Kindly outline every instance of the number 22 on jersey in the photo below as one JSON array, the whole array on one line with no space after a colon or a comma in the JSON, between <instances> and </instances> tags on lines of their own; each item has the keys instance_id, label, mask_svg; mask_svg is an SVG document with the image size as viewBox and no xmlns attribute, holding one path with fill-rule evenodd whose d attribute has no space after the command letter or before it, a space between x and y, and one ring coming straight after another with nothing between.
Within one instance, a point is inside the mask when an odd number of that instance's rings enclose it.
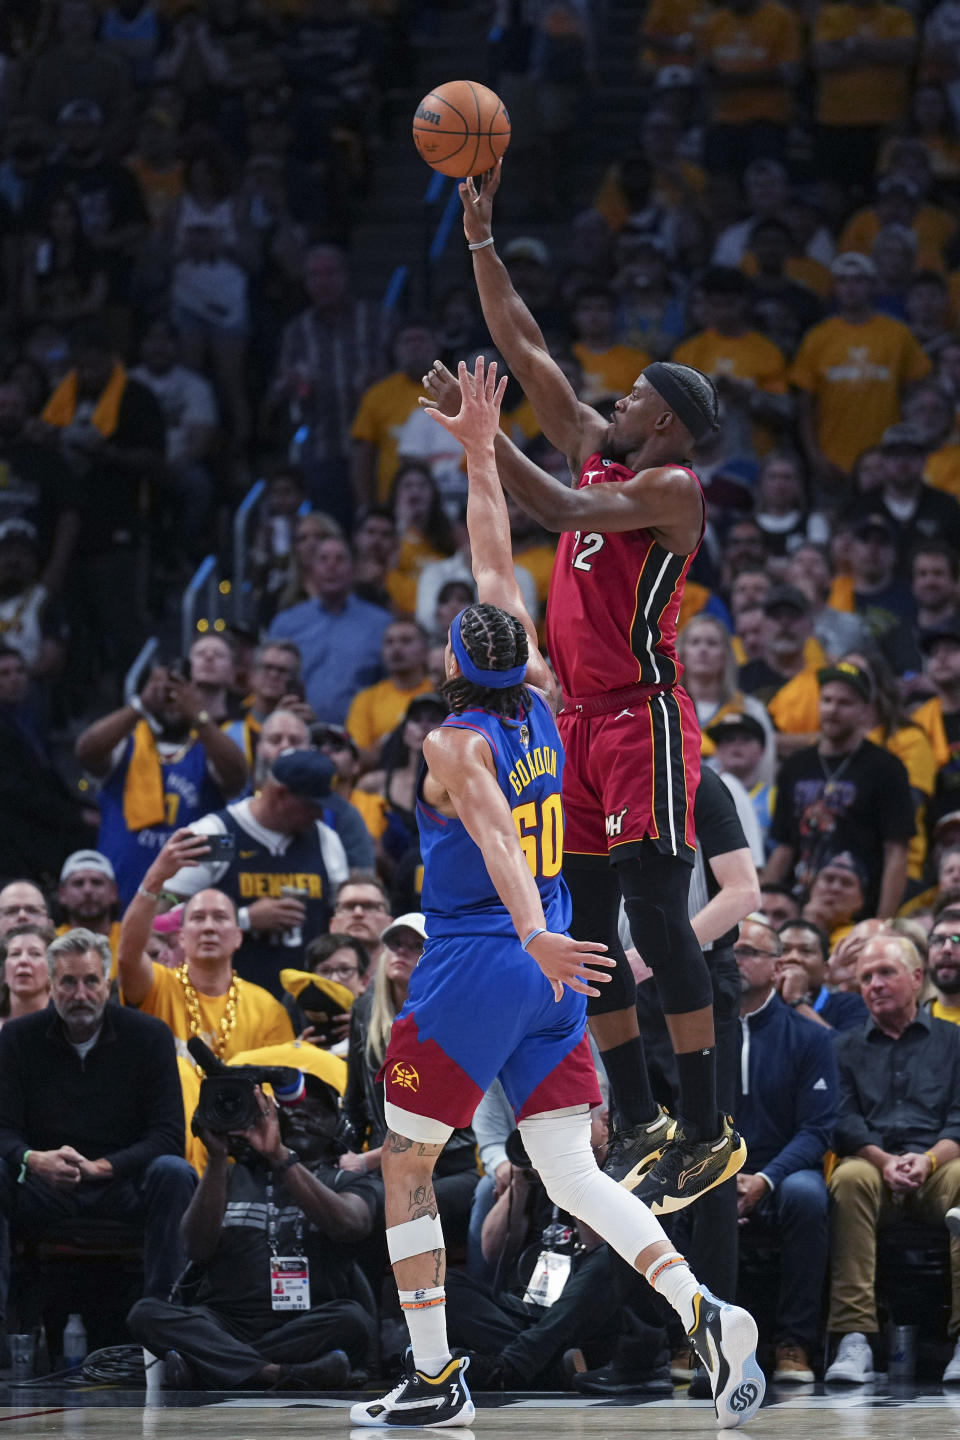
<instances>
[{"instance_id":1,"label":"number 22 on jersey","mask_svg":"<svg viewBox=\"0 0 960 1440\"><path fill-rule=\"evenodd\" d=\"M605 542L605 537L602 533L591 532L581 535L581 531L576 531L574 537L575 554L572 563L574 568L589 573L592 569L593 562L591 557L601 550Z\"/></svg>"},{"instance_id":2,"label":"number 22 on jersey","mask_svg":"<svg viewBox=\"0 0 960 1440\"><path fill-rule=\"evenodd\" d=\"M529 802L513 807L512 814L524 855L534 878L553 878L560 872L563 855L563 814L560 794L551 794L539 805L535 802Z\"/></svg>"}]
</instances>

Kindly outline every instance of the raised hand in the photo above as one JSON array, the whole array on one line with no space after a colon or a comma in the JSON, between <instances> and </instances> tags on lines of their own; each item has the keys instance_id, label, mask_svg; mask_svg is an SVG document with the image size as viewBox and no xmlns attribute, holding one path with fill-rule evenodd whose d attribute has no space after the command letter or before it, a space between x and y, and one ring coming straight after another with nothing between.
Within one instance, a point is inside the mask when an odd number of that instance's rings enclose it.
<instances>
[{"instance_id":1,"label":"raised hand","mask_svg":"<svg viewBox=\"0 0 960 1440\"><path fill-rule=\"evenodd\" d=\"M458 365L460 404L458 413L453 416L444 414L435 408L427 412L467 449L492 445L499 429L500 408L507 381L506 375L497 382L497 361L492 361L486 368L484 357L478 354L472 378L463 360Z\"/></svg>"},{"instance_id":2,"label":"raised hand","mask_svg":"<svg viewBox=\"0 0 960 1440\"><path fill-rule=\"evenodd\" d=\"M188 827L176 831L170 836L151 865L144 879L144 888L152 893L159 891L165 883L182 868L199 865L210 854L209 835L195 834Z\"/></svg>"},{"instance_id":3,"label":"raised hand","mask_svg":"<svg viewBox=\"0 0 960 1440\"><path fill-rule=\"evenodd\" d=\"M502 160L482 176L480 191L477 191L473 178L469 178L459 186L459 193L464 209L464 230L468 243L475 243L488 238L491 234L493 197L499 187L502 170Z\"/></svg>"},{"instance_id":4,"label":"raised hand","mask_svg":"<svg viewBox=\"0 0 960 1440\"><path fill-rule=\"evenodd\" d=\"M563 986L588 996L597 997L601 993L590 982L608 983L612 977L603 970L592 969L591 965L600 965L608 970L616 967L616 961L606 955L607 946L599 942L578 941L564 934L544 931L529 943L527 950L552 986L555 1000L559 1002L563 997Z\"/></svg>"},{"instance_id":5,"label":"raised hand","mask_svg":"<svg viewBox=\"0 0 960 1440\"><path fill-rule=\"evenodd\" d=\"M422 379L423 388L428 392L427 397L418 397L418 405L425 409L438 409L442 414L453 417L459 413L461 402L461 394L458 380L441 361L437 360Z\"/></svg>"}]
</instances>

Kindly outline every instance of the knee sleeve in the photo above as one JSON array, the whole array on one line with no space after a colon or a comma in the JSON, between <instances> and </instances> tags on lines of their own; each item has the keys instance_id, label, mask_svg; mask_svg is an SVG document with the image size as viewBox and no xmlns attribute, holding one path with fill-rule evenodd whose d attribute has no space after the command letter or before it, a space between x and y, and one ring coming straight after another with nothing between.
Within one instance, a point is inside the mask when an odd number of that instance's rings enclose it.
<instances>
[{"instance_id":1,"label":"knee sleeve","mask_svg":"<svg viewBox=\"0 0 960 1440\"><path fill-rule=\"evenodd\" d=\"M581 865L565 862L563 874L570 891L572 903L571 935L577 940L591 940L607 944L608 954L618 962L609 982L599 987L601 995L587 999L587 1016L617 1012L633 1008L636 1003L636 982L620 940L618 928L621 894L616 872L608 865Z\"/></svg>"},{"instance_id":2,"label":"knee sleeve","mask_svg":"<svg viewBox=\"0 0 960 1440\"><path fill-rule=\"evenodd\" d=\"M652 970L664 1014L681 1014L712 1006L713 994L708 967L689 920L688 907L690 868L674 857L661 855L651 847L641 860L624 860L617 867L632 938L639 953Z\"/></svg>"},{"instance_id":3,"label":"knee sleeve","mask_svg":"<svg viewBox=\"0 0 960 1440\"><path fill-rule=\"evenodd\" d=\"M527 1153L553 1203L585 1223L598 1234L632 1266L641 1252L652 1243L666 1239L665 1232L644 1204L598 1168L590 1143L590 1112L583 1111L574 1114L536 1115L521 1121L519 1127Z\"/></svg>"}]
</instances>

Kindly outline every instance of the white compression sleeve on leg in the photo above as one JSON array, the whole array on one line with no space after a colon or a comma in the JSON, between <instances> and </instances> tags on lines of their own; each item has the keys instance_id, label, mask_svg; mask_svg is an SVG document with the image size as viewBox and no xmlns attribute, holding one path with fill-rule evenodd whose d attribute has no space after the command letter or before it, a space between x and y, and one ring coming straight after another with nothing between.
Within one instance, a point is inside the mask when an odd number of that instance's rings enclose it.
<instances>
[{"instance_id":1,"label":"white compression sleeve on leg","mask_svg":"<svg viewBox=\"0 0 960 1440\"><path fill-rule=\"evenodd\" d=\"M633 1267L641 1252L653 1243L668 1239L658 1221L643 1203L598 1168L590 1143L590 1113L557 1116L537 1115L521 1121L519 1125L525 1149L551 1200L560 1207L584 1222L607 1242Z\"/></svg>"},{"instance_id":2,"label":"white compression sleeve on leg","mask_svg":"<svg viewBox=\"0 0 960 1440\"><path fill-rule=\"evenodd\" d=\"M415 1219L386 1229L386 1237L391 1264L440 1249L444 1248L442 1225L438 1217L430 1216L422 1216Z\"/></svg>"}]
</instances>

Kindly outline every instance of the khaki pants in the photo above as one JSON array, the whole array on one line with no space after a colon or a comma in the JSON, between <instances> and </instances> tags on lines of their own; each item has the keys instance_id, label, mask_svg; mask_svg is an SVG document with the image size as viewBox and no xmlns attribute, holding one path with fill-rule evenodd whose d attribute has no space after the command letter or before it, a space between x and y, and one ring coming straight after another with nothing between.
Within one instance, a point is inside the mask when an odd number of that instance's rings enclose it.
<instances>
[{"instance_id":1,"label":"khaki pants","mask_svg":"<svg viewBox=\"0 0 960 1440\"><path fill-rule=\"evenodd\" d=\"M875 1166L863 1158L851 1157L838 1162L828 1184L831 1201L831 1287L828 1331L841 1335L853 1332L874 1333L878 1330L875 1293L876 1257L876 1230L904 1218L941 1226L947 1210L960 1202L960 1158L942 1164L920 1189L905 1196L902 1204L894 1204L892 1195ZM951 1297L950 1338L960 1333L960 1242L950 1236Z\"/></svg>"}]
</instances>

